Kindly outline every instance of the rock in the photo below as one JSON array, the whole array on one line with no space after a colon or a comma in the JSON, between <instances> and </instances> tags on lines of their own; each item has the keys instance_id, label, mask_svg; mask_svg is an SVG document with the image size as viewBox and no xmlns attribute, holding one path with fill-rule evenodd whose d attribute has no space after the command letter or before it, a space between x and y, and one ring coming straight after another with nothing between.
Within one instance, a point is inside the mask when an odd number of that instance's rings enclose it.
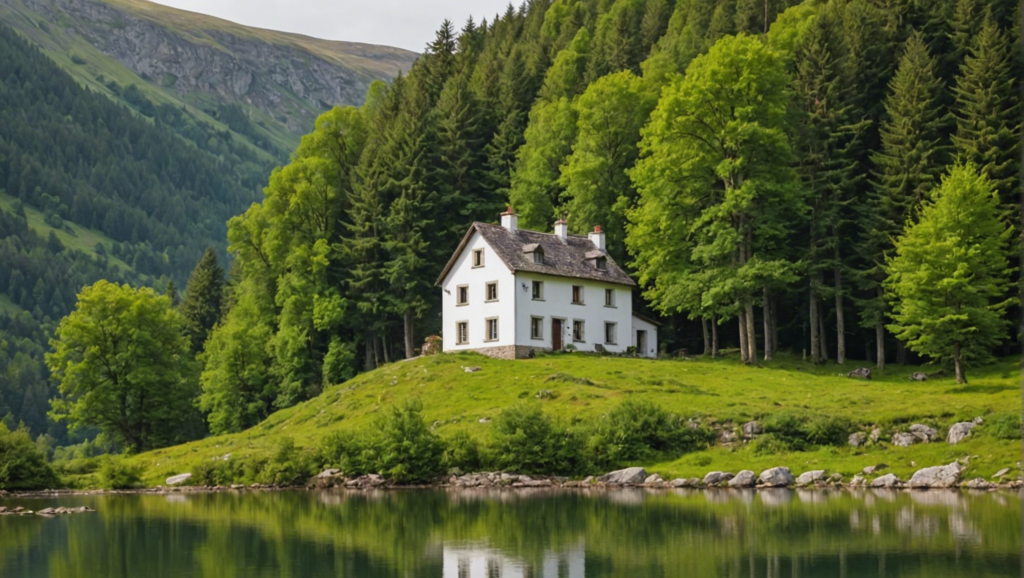
<instances>
[{"instance_id":1,"label":"rock","mask_svg":"<svg viewBox=\"0 0 1024 578\"><path fill-rule=\"evenodd\" d=\"M982 478L976 478L967 482L965 485L966 488L974 490L987 490L995 487L995 484L987 481Z\"/></svg>"},{"instance_id":2,"label":"rock","mask_svg":"<svg viewBox=\"0 0 1024 578\"><path fill-rule=\"evenodd\" d=\"M920 372L914 372L910 377L911 380L916 381L921 381L919 382L927 381L928 377L926 373Z\"/></svg>"},{"instance_id":3,"label":"rock","mask_svg":"<svg viewBox=\"0 0 1024 578\"><path fill-rule=\"evenodd\" d=\"M902 483L895 474L890 473L875 479L870 484L870 488L896 488L900 487Z\"/></svg>"},{"instance_id":4,"label":"rock","mask_svg":"<svg viewBox=\"0 0 1024 578\"><path fill-rule=\"evenodd\" d=\"M865 467L862 471L863 474L868 475L874 474L876 472L884 469L888 467L888 465L883 463L872 466Z\"/></svg>"},{"instance_id":5,"label":"rock","mask_svg":"<svg viewBox=\"0 0 1024 578\"><path fill-rule=\"evenodd\" d=\"M878 443L882 432L880 428L873 428L868 438L871 443Z\"/></svg>"},{"instance_id":6,"label":"rock","mask_svg":"<svg viewBox=\"0 0 1024 578\"><path fill-rule=\"evenodd\" d=\"M192 473L184 473L170 477L165 480L165 484L168 486L173 486L181 484L188 480L192 477Z\"/></svg>"},{"instance_id":7,"label":"rock","mask_svg":"<svg viewBox=\"0 0 1024 578\"><path fill-rule=\"evenodd\" d=\"M995 473L993 476L995 478L1000 478L1006 475L1010 472L1010 468L1003 468Z\"/></svg>"},{"instance_id":8,"label":"rock","mask_svg":"<svg viewBox=\"0 0 1024 578\"><path fill-rule=\"evenodd\" d=\"M908 483L910 488L949 488L958 486L960 481L960 476L963 468L957 461L947 465L930 467L921 469L915 472Z\"/></svg>"},{"instance_id":9,"label":"rock","mask_svg":"<svg viewBox=\"0 0 1024 578\"><path fill-rule=\"evenodd\" d=\"M336 468L329 468L320 473L315 477L318 479L323 479L332 478L338 476L341 472L341 470Z\"/></svg>"},{"instance_id":10,"label":"rock","mask_svg":"<svg viewBox=\"0 0 1024 578\"><path fill-rule=\"evenodd\" d=\"M489 418L480 418L478 421L479 423L484 424L491 423L492 420Z\"/></svg>"},{"instance_id":11,"label":"rock","mask_svg":"<svg viewBox=\"0 0 1024 578\"><path fill-rule=\"evenodd\" d=\"M671 481L669 485L674 488L698 488L703 484L699 478L688 478L686 479L678 478Z\"/></svg>"},{"instance_id":12,"label":"rock","mask_svg":"<svg viewBox=\"0 0 1024 578\"><path fill-rule=\"evenodd\" d=\"M741 425L741 430L744 438L749 440L763 433L763 427L756 421L751 421Z\"/></svg>"},{"instance_id":13,"label":"rock","mask_svg":"<svg viewBox=\"0 0 1024 578\"><path fill-rule=\"evenodd\" d=\"M477 372L481 371L482 368L478 366L474 366L470 367L465 367L464 370L467 373Z\"/></svg>"},{"instance_id":14,"label":"rock","mask_svg":"<svg viewBox=\"0 0 1024 578\"><path fill-rule=\"evenodd\" d=\"M828 483L835 484L839 484L842 482L843 478L842 474L838 473L833 473L827 480Z\"/></svg>"},{"instance_id":15,"label":"rock","mask_svg":"<svg viewBox=\"0 0 1024 578\"><path fill-rule=\"evenodd\" d=\"M871 379L871 371L869 368L865 368L861 367L863 368L858 368L848 373L846 377L854 378Z\"/></svg>"},{"instance_id":16,"label":"rock","mask_svg":"<svg viewBox=\"0 0 1024 578\"><path fill-rule=\"evenodd\" d=\"M893 435L892 442L895 445L899 447L908 447L917 443L920 441L918 437L911 433L907 432L899 432Z\"/></svg>"},{"instance_id":17,"label":"rock","mask_svg":"<svg viewBox=\"0 0 1024 578\"><path fill-rule=\"evenodd\" d=\"M866 480L863 476L859 475L855 475L848 485L851 487L861 487L866 484Z\"/></svg>"},{"instance_id":18,"label":"rock","mask_svg":"<svg viewBox=\"0 0 1024 578\"><path fill-rule=\"evenodd\" d=\"M241 484L232 484L229 489L236 491L240 491L245 489L245 486Z\"/></svg>"},{"instance_id":19,"label":"rock","mask_svg":"<svg viewBox=\"0 0 1024 578\"><path fill-rule=\"evenodd\" d=\"M859 447L863 445L866 440L866 436L861 432L856 432L849 435L848 440L848 444L852 447Z\"/></svg>"},{"instance_id":20,"label":"rock","mask_svg":"<svg viewBox=\"0 0 1024 578\"><path fill-rule=\"evenodd\" d=\"M812 471L805 472L796 478L795 483L798 486L805 486L810 485L825 479L825 470L814 470Z\"/></svg>"},{"instance_id":21,"label":"rock","mask_svg":"<svg viewBox=\"0 0 1024 578\"><path fill-rule=\"evenodd\" d=\"M969 422L962 422L956 423L949 428L946 440L948 444L958 444L970 435L972 429L978 424L973 421Z\"/></svg>"},{"instance_id":22,"label":"rock","mask_svg":"<svg viewBox=\"0 0 1024 578\"><path fill-rule=\"evenodd\" d=\"M788 467L775 467L764 471L759 476L758 481L761 485L771 487L783 487L793 485L795 481Z\"/></svg>"},{"instance_id":23,"label":"rock","mask_svg":"<svg viewBox=\"0 0 1024 578\"><path fill-rule=\"evenodd\" d=\"M645 479L643 483L646 485L651 484L658 484L664 482L661 476L657 474L652 474Z\"/></svg>"},{"instance_id":24,"label":"rock","mask_svg":"<svg viewBox=\"0 0 1024 578\"><path fill-rule=\"evenodd\" d=\"M909 432L923 442L931 442L936 438L937 432L934 428L921 424L914 424L909 427Z\"/></svg>"},{"instance_id":25,"label":"rock","mask_svg":"<svg viewBox=\"0 0 1024 578\"><path fill-rule=\"evenodd\" d=\"M727 472L714 471L708 473L703 479L703 483L708 486L717 486L722 483L731 480L734 476L734 474Z\"/></svg>"},{"instance_id":26,"label":"rock","mask_svg":"<svg viewBox=\"0 0 1024 578\"><path fill-rule=\"evenodd\" d=\"M736 442L738 438L735 432L730 429L723 429L719 431L717 438L717 442L720 444L728 444Z\"/></svg>"},{"instance_id":27,"label":"rock","mask_svg":"<svg viewBox=\"0 0 1024 578\"><path fill-rule=\"evenodd\" d=\"M647 479L648 475L644 468L640 467L633 467L611 472L599 477L598 481L608 484L615 484L626 485L641 484Z\"/></svg>"},{"instance_id":28,"label":"rock","mask_svg":"<svg viewBox=\"0 0 1024 578\"><path fill-rule=\"evenodd\" d=\"M57 514L59 512L57 512L52 508L45 508L45 509L37 511L36 514L42 516L52 516Z\"/></svg>"},{"instance_id":29,"label":"rock","mask_svg":"<svg viewBox=\"0 0 1024 578\"><path fill-rule=\"evenodd\" d=\"M727 485L731 488L749 488L754 486L756 481L756 476L754 472L749 470L742 470L731 479L728 481Z\"/></svg>"}]
</instances>

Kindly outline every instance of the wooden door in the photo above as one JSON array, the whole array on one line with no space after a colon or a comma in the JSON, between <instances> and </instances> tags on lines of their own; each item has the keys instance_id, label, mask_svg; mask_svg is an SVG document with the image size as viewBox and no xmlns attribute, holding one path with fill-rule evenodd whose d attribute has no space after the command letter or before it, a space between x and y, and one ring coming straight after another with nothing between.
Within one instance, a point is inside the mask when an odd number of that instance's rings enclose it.
<instances>
[{"instance_id":1,"label":"wooden door","mask_svg":"<svg viewBox=\"0 0 1024 578\"><path fill-rule=\"evenodd\" d=\"M553 319L552 324L552 349L559 352L562 348L563 331L562 320L558 319Z\"/></svg>"}]
</instances>

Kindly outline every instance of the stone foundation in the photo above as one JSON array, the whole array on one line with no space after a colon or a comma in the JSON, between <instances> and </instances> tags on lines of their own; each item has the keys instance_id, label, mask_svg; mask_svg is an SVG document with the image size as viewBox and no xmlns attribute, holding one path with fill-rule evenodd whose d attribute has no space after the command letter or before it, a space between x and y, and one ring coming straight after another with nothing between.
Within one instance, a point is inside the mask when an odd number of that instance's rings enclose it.
<instances>
[{"instance_id":1,"label":"stone foundation","mask_svg":"<svg viewBox=\"0 0 1024 578\"><path fill-rule=\"evenodd\" d=\"M510 346L501 346L471 349L465 351L471 351L497 359L504 359L508 360L530 358L533 351L549 351L549 349L541 347L516 345Z\"/></svg>"}]
</instances>

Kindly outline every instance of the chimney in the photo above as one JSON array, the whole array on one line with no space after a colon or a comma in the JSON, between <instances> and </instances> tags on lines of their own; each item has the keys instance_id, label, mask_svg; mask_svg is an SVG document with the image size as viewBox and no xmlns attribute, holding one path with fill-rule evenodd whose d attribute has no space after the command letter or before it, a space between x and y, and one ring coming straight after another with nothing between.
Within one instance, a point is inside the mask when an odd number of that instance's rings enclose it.
<instances>
[{"instance_id":1,"label":"chimney","mask_svg":"<svg viewBox=\"0 0 1024 578\"><path fill-rule=\"evenodd\" d=\"M588 238L595 246L598 250L602 251L606 251L605 240L605 235L602 231L600 226L595 226L594 231L588 234Z\"/></svg>"},{"instance_id":2,"label":"chimney","mask_svg":"<svg viewBox=\"0 0 1024 578\"><path fill-rule=\"evenodd\" d=\"M567 239L567 223L564 219L560 219L554 223L554 232L557 237L564 243Z\"/></svg>"},{"instance_id":3,"label":"chimney","mask_svg":"<svg viewBox=\"0 0 1024 578\"><path fill-rule=\"evenodd\" d=\"M501 213L501 226L511 232L516 232L518 229L518 217L514 212L511 206L508 206L506 212Z\"/></svg>"}]
</instances>

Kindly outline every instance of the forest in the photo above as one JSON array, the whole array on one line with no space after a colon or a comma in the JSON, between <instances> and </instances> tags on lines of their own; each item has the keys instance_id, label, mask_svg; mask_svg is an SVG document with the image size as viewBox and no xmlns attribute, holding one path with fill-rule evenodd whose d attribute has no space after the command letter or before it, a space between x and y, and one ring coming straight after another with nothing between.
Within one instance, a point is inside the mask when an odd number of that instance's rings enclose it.
<instances>
[{"instance_id":1,"label":"forest","mask_svg":"<svg viewBox=\"0 0 1024 578\"><path fill-rule=\"evenodd\" d=\"M553 0L535 0L459 29L446 20L408 75L372 85L362 107L335 108L322 115L286 165L273 170L261 201L227 222L228 251L233 259L228 277L208 258L196 268L173 326L187 328L188 340L173 346L195 354L196 366L176 368L182 380L197 379L196 404L212 433L238 432L361 372L415 354L424 337L443 331L434 280L472 220L492 222L508 204L520 215L520 226L545 231L560 217L578 234L600 225L607 231L609 251L640 282L636 308L662 316L667 351L737 352L749 364L785 349L814 363L884 364L930 361L962 371L1014 350L1019 256L1020 96L1014 85L1022 66L1013 49L1016 8L1009 0ZM221 205L198 210L185 199L201 185L202 158L197 152L195 163L158 165L176 195L150 197L149 183L125 197L152 219L125 220L149 235L179 221L200 228L187 239L211 245ZM59 350L50 367L59 373L75 367L74 351ZM241 182L205 202L237 201L246 189ZM28 190L20 182L7 188L20 198ZM157 315L162 305L139 293ZM109 235L122 239L113 216ZM159 204L181 199L180 211ZM110 216L90 206L99 222Z\"/></svg>"}]
</instances>

